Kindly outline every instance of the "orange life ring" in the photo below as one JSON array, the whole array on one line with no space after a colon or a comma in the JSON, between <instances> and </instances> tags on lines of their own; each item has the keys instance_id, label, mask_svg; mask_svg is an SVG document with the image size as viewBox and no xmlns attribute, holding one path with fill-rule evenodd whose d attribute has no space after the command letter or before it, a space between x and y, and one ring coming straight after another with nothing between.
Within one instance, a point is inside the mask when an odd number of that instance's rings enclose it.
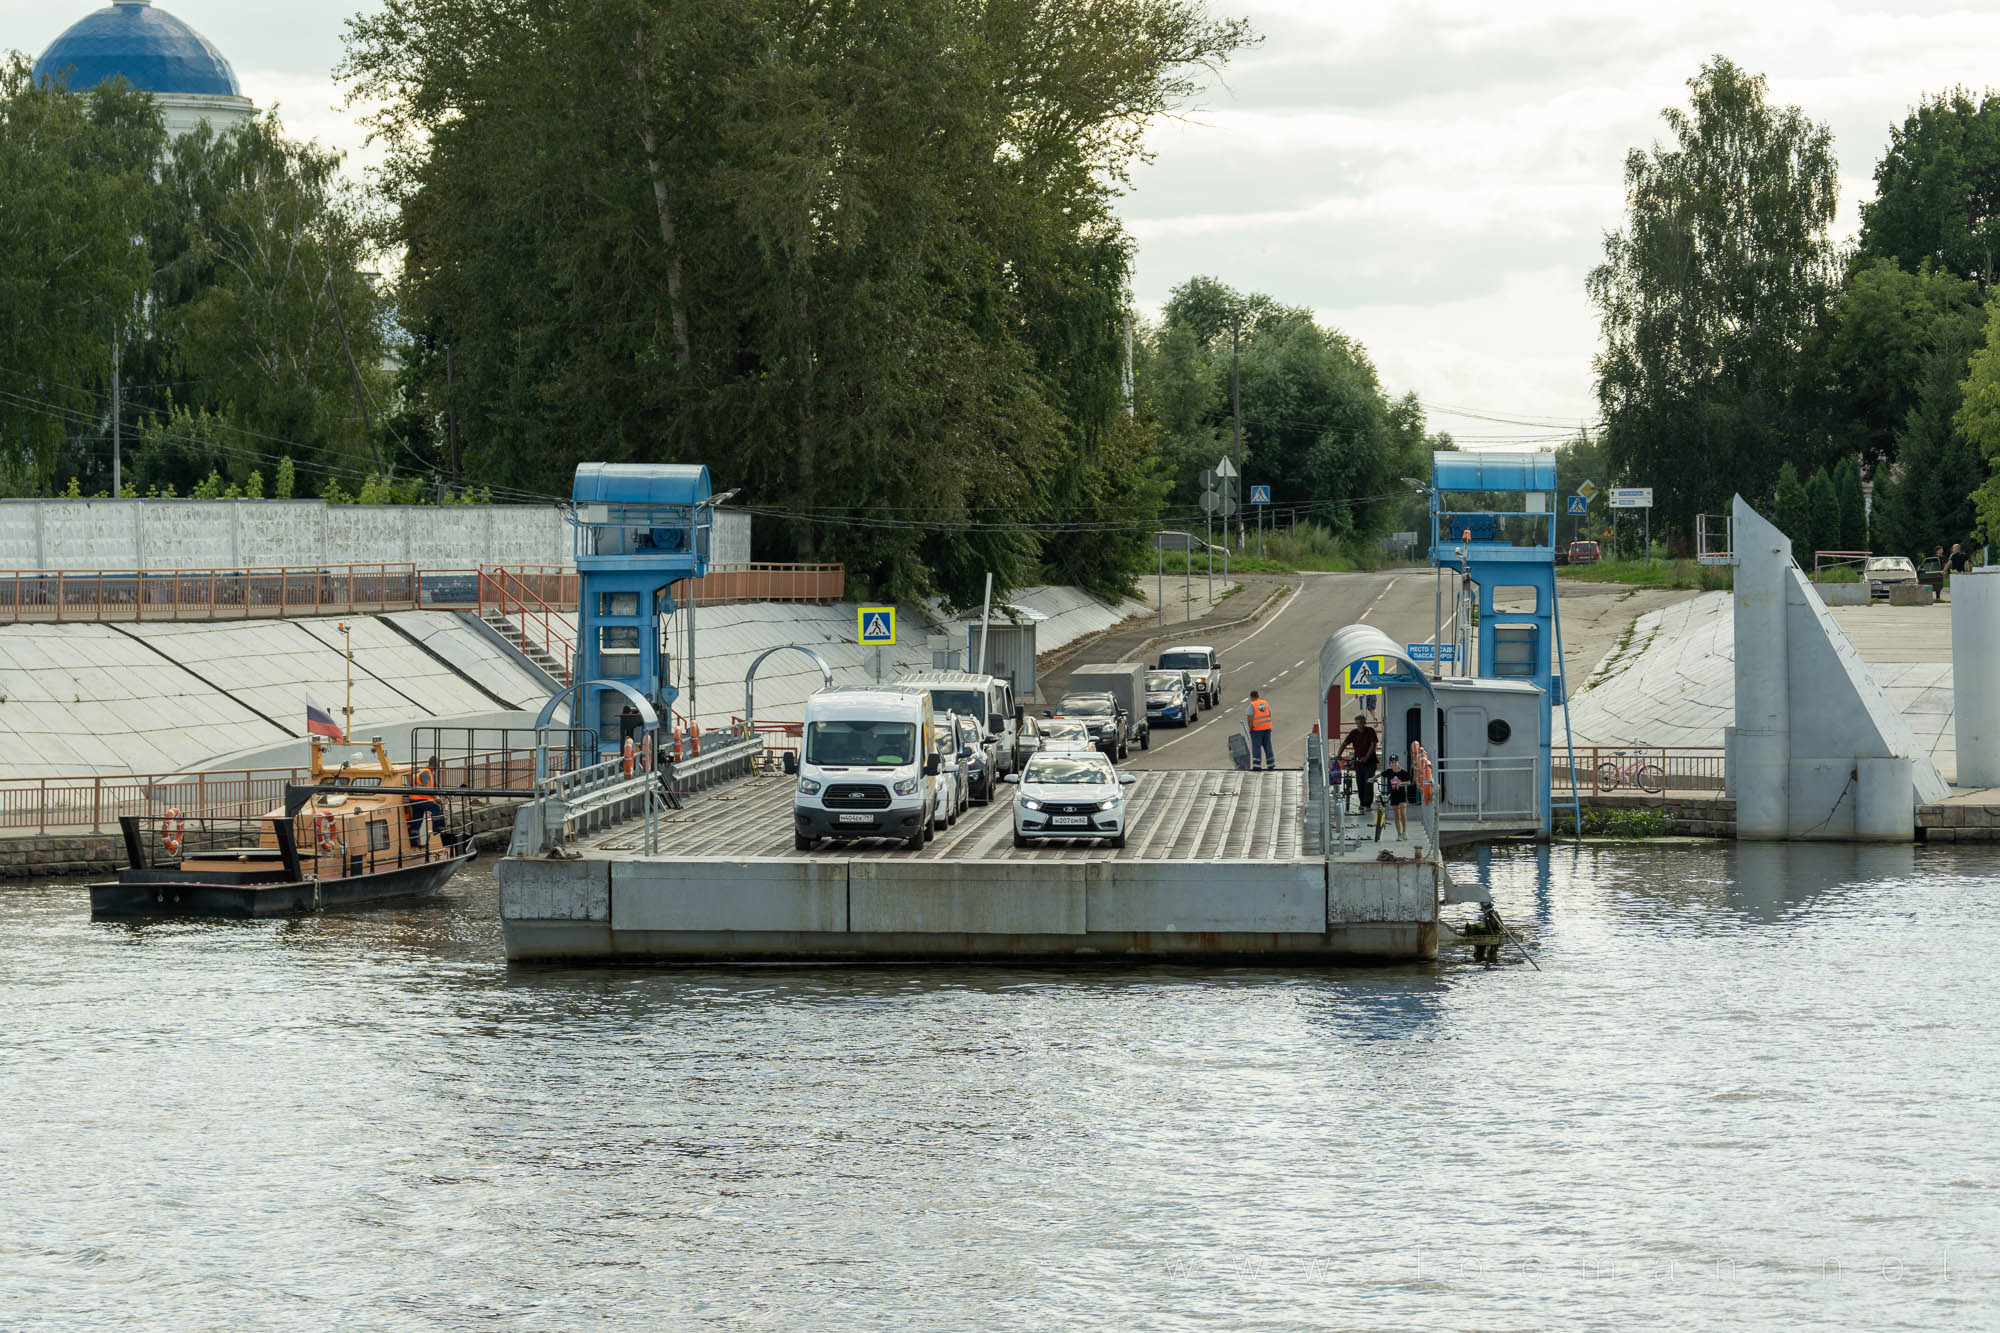
<instances>
[{"instance_id":1,"label":"orange life ring","mask_svg":"<svg viewBox=\"0 0 2000 1333\"><path fill-rule=\"evenodd\" d=\"M1413 775L1422 793L1424 804L1430 804L1432 800L1433 768L1427 752L1420 742L1412 742L1413 764Z\"/></svg>"},{"instance_id":2,"label":"orange life ring","mask_svg":"<svg viewBox=\"0 0 2000 1333\"><path fill-rule=\"evenodd\" d=\"M635 764L636 748L632 738L628 735L623 742L622 751L622 773L626 776L632 776L635 771Z\"/></svg>"},{"instance_id":3,"label":"orange life ring","mask_svg":"<svg viewBox=\"0 0 2000 1333\"><path fill-rule=\"evenodd\" d=\"M338 819L332 814L323 812L316 819L317 848L321 853L330 854L337 852L339 847Z\"/></svg>"},{"instance_id":4,"label":"orange life ring","mask_svg":"<svg viewBox=\"0 0 2000 1333\"><path fill-rule=\"evenodd\" d=\"M681 762L683 758L683 734L679 728L675 728L673 734L674 738L672 750L672 758L675 763Z\"/></svg>"},{"instance_id":5,"label":"orange life ring","mask_svg":"<svg viewBox=\"0 0 2000 1333\"><path fill-rule=\"evenodd\" d=\"M701 735L697 724L690 722L687 732L692 755L697 758L701 753Z\"/></svg>"},{"instance_id":6,"label":"orange life ring","mask_svg":"<svg viewBox=\"0 0 2000 1333\"><path fill-rule=\"evenodd\" d=\"M166 813L162 826L161 841L164 851L170 856L179 854L184 842L185 821L178 808L170 808Z\"/></svg>"}]
</instances>

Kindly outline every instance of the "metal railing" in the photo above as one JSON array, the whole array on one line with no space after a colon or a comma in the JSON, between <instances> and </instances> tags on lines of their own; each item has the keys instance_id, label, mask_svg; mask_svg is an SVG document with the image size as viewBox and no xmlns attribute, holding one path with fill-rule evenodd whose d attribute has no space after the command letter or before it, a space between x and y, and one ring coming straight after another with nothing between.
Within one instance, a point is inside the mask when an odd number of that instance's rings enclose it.
<instances>
[{"instance_id":1,"label":"metal railing","mask_svg":"<svg viewBox=\"0 0 2000 1333\"><path fill-rule=\"evenodd\" d=\"M187 818L255 818L283 805L286 787L311 783L310 769L297 767L145 775L63 776L0 779L0 830L48 832L105 832L125 816L156 817L171 807ZM525 798L534 792L534 749L516 749L442 757L438 787L517 791Z\"/></svg>"},{"instance_id":2,"label":"metal railing","mask_svg":"<svg viewBox=\"0 0 2000 1333\"><path fill-rule=\"evenodd\" d=\"M419 609L424 604L424 583L414 565L387 563L323 567L281 567L156 571L112 570L88 572L54 571L0 571L0 623L89 622L132 620L227 620Z\"/></svg>"},{"instance_id":3,"label":"metal railing","mask_svg":"<svg viewBox=\"0 0 2000 1333\"><path fill-rule=\"evenodd\" d=\"M576 654L572 613L561 609L542 595L553 586L559 591L566 578L559 571L539 570L519 571L488 566L479 571L478 608L482 618L497 614L509 620L516 645L524 653L538 647L557 663L556 674L564 686L572 685ZM571 595L559 605L575 607L575 575L568 575Z\"/></svg>"},{"instance_id":4,"label":"metal railing","mask_svg":"<svg viewBox=\"0 0 2000 1333\"><path fill-rule=\"evenodd\" d=\"M1722 747L1591 747L1575 749L1576 786L1584 795L1621 793L1639 795L1721 793L1725 785L1725 759ZM1551 790L1566 794L1571 788L1570 755L1559 748L1552 757Z\"/></svg>"},{"instance_id":5,"label":"metal railing","mask_svg":"<svg viewBox=\"0 0 2000 1333\"><path fill-rule=\"evenodd\" d=\"M1540 761L1536 756L1520 757L1443 758L1436 760L1438 818L1447 828L1454 822L1469 819L1477 823L1521 821L1539 826L1541 794L1536 779Z\"/></svg>"}]
</instances>

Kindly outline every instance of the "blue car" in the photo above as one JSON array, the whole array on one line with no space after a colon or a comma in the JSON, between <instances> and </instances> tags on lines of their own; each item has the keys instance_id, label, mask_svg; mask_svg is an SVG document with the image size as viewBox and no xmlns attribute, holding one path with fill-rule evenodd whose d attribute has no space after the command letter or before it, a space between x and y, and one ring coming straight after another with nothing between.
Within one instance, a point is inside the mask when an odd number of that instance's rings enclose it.
<instances>
[{"instance_id":1,"label":"blue car","mask_svg":"<svg viewBox=\"0 0 2000 1333\"><path fill-rule=\"evenodd\" d=\"M1186 727L1199 720L1200 702L1191 674L1183 671L1156 670L1146 673L1146 712L1149 721Z\"/></svg>"}]
</instances>

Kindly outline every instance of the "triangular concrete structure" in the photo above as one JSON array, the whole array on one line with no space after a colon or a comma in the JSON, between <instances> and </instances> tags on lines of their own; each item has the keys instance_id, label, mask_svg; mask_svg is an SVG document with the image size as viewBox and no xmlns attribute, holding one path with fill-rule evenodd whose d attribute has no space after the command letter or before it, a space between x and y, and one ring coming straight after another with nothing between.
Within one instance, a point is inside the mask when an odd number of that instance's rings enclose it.
<instances>
[{"instance_id":1,"label":"triangular concrete structure","mask_svg":"<svg viewBox=\"0 0 2000 1333\"><path fill-rule=\"evenodd\" d=\"M1739 496L1734 501L1736 725L1732 745L1738 838L1874 840L1912 837L1916 807L1945 798L1949 786L1793 559L1789 540Z\"/></svg>"}]
</instances>

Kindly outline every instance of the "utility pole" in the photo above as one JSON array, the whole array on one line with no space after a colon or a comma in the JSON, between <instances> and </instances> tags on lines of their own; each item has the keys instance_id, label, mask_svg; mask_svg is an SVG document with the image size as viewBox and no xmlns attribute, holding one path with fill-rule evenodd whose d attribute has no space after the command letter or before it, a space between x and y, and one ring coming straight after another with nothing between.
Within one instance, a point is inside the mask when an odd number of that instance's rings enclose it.
<instances>
[{"instance_id":1,"label":"utility pole","mask_svg":"<svg viewBox=\"0 0 2000 1333\"><path fill-rule=\"evenodd\" d=\"M1240 308L1236 311L1232 329L1232 417L1233 445L1232 462L1235 467L1238 481L1242 478L1241 418L1240 409L1240 334L1245 311ZM1240 508L1237 515L1238 525L1238 550L1244 549L1244 527Z\"/></svg>"},{"instance_id":2,"label":"utility pole","mask_svg":"<svg viewBox=\"0 0 2000 1333\"><path fill-rule=\"evenodd\" d=\"M121 472L122 462L122 423L121 384L122 340L114 332L113 347L113 375L111 397L111 434L112 444L111 497L116 500L122 496Z\"/></svg>"},{"instance_id":3,"label":"utility pole","mask_svg":"<svg viewBox=\"0 0 2000 1333\"><path fill-rule=\"evenodd\" d=\"M459 443L452 356L452 348L448 345L445 350L447 381L447 412L449 467L454 485L460 481Z\"/></svg>"}]
</instances>

